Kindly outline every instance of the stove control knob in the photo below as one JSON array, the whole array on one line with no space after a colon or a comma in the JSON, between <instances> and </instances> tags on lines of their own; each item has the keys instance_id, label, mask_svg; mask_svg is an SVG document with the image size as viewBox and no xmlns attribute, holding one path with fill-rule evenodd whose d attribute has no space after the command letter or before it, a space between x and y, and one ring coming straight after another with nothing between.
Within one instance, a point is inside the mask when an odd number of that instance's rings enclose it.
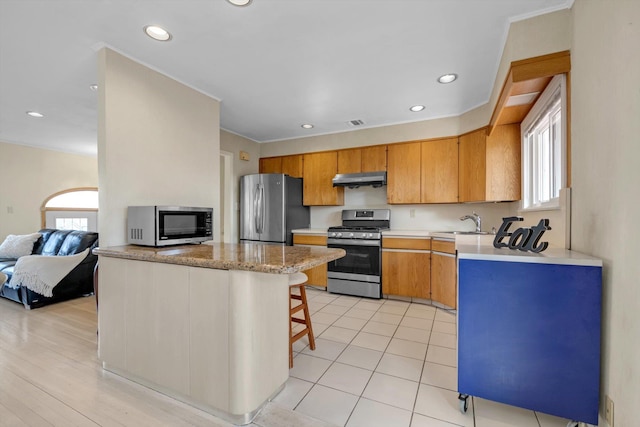
<instances>
[{"instance_id":1,"label":"stove control knob","mask_svg":"<svg viewBox=\"0 0 640 427\"><path fill-rule=\"evenodd\" d=\"M367 236L369 238L373 238L373 233L368 233Z\"/></svg>"},{"instance_id":2,"label":"stove control knob","mask_svg":"<svg viewBox=\"0 0 640 427\"><path fill-rule=\"evenodd\" d=\"M340 238L341 236L342 238L342 233L340 232L339 231L336 235L336 237Z\"/></svg>"},{"instance_id":3,"label":"stove control knob","mask_svg":"<svg viewBox=\"0 0 640 427\"><path fill-rule=\"evenodd\" d=\"M354 233L352 231L350 234L349 232L349 237L353 238L354 237Z\"/></svg>"},{"instance_id":4,"label":"stove control knob","mask_svg":"<svg viewBox=\"0 0 640 427\"><path fill-rule=\"evenodd\" d=\"M335 237L336 233L335 232L331 232L330 234L329 232L329 237Z\"/></svg>"}]
</instances>

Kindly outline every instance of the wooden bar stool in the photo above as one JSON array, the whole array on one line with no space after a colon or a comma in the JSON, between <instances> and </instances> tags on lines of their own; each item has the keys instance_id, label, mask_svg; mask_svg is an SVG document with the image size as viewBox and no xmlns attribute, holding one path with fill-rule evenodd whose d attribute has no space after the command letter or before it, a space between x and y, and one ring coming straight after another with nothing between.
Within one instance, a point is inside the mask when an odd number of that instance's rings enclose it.
<instances>
[{"instance_id":1,"label":"wooden bar stool","mask_svg":"<svg viewBox=\"0 0 640 427\"><path fill-rule=\"evenodd\" d=\"M289 350L290 360L290 368L293 368L293 343L308 334L310 350L315 350L315 341L313 333L304 284L309 280L306 274L298 272L289 275L290 297L290 319L289 326L290 346ZM292 324L293 322L306 325L304 329L294 335ZM294 315L303 310L304 320L293 316ZM295 288L299 289L300 295L292 293ZM293 301L301 301L299 305L293 306Z\"/></svg>"}]
</instances>

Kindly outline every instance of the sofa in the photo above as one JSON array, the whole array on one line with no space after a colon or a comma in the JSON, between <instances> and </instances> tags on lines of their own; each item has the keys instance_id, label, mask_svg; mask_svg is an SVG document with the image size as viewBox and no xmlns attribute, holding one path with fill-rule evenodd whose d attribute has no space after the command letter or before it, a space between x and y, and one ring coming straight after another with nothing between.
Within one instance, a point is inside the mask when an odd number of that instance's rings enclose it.
<instances>
[{"instance_id":1,"label":"sofa","mask_svg":"<svg viewBox=\"0 0 640 427\"><path fill-rule=\"evenodd\" d=\"M86 257L55 285L52 290L52 296L45 296L22 285L16 288L4 285L0 289L0 296L21 303L28 309L40 307L53 303L88 295L94 293L93 282L93 275L98 257L91 252L98 246L98 233L73 230L42 229L38 232L40 235L33 245L32 255L57 256L66 256L79 254L89 249ZM7 276L7 284L11 283L11 279L17 262L19 258L0 258L0 272Z\"/></svg>"}]
</instances>

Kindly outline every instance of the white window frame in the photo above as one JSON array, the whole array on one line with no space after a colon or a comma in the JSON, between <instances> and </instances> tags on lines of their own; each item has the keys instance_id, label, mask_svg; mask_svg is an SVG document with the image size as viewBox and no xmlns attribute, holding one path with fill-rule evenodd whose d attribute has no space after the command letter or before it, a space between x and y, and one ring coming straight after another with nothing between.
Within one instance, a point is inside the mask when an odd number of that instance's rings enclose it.
<instances>
[{"instance_id":1,"label":"white window frame","mask_svg":"<svg viewBox=\"0 0 640 427\"><path fill-rule=\"evenodd\" d=\"M562 74L554 77L521 124L522 158L522 198L520 211L531 211L560 209L560 190L566 187L567 177L567 113L566 76ZM543 155L544 145L527 139L531 130L541 125L548 126L549 113L556 100L559 92L560 100L559 108L560 112L559 134L561 139L559 146L556 146L552 155L552 164L553 174L540 173L541 164L539 162ZM547 200L541 200L540 196L545 179L554 181L554 189L558 192Z\"/></svg>"}]
</instances>

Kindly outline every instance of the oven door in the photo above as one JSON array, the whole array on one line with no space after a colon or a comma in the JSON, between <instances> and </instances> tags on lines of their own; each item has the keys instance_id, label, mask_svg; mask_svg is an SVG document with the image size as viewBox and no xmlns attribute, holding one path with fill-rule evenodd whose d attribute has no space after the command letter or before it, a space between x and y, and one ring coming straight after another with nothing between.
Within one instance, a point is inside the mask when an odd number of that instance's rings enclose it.
<instances>
[{"instance_id":1,"label":"oven door","mask_svg":"<svg viewBox=\"0 0 640 427\"><path fill-rule=\"evenodd\" d=\"M346 250L346 256L328 263L328 279L327 292L375 298L381 298L381 246L379 240L328 239L327 248L340 248Z\"/></svg>"},{"instance_id":2,"label":"oven door","mask_svg":"<svg viewBox=\"0 0 640 427\"><path fill-rule=\"evenodd\" d=\"M371 276L376 276L379 282L381 258L381 249L379 240L361 240L339 239L328 239L327 244L327 248L338 248L346 250L346 255L343 257L328 263L328 272L334 272L352 275Z\"/></svg>"}]
</instances>

